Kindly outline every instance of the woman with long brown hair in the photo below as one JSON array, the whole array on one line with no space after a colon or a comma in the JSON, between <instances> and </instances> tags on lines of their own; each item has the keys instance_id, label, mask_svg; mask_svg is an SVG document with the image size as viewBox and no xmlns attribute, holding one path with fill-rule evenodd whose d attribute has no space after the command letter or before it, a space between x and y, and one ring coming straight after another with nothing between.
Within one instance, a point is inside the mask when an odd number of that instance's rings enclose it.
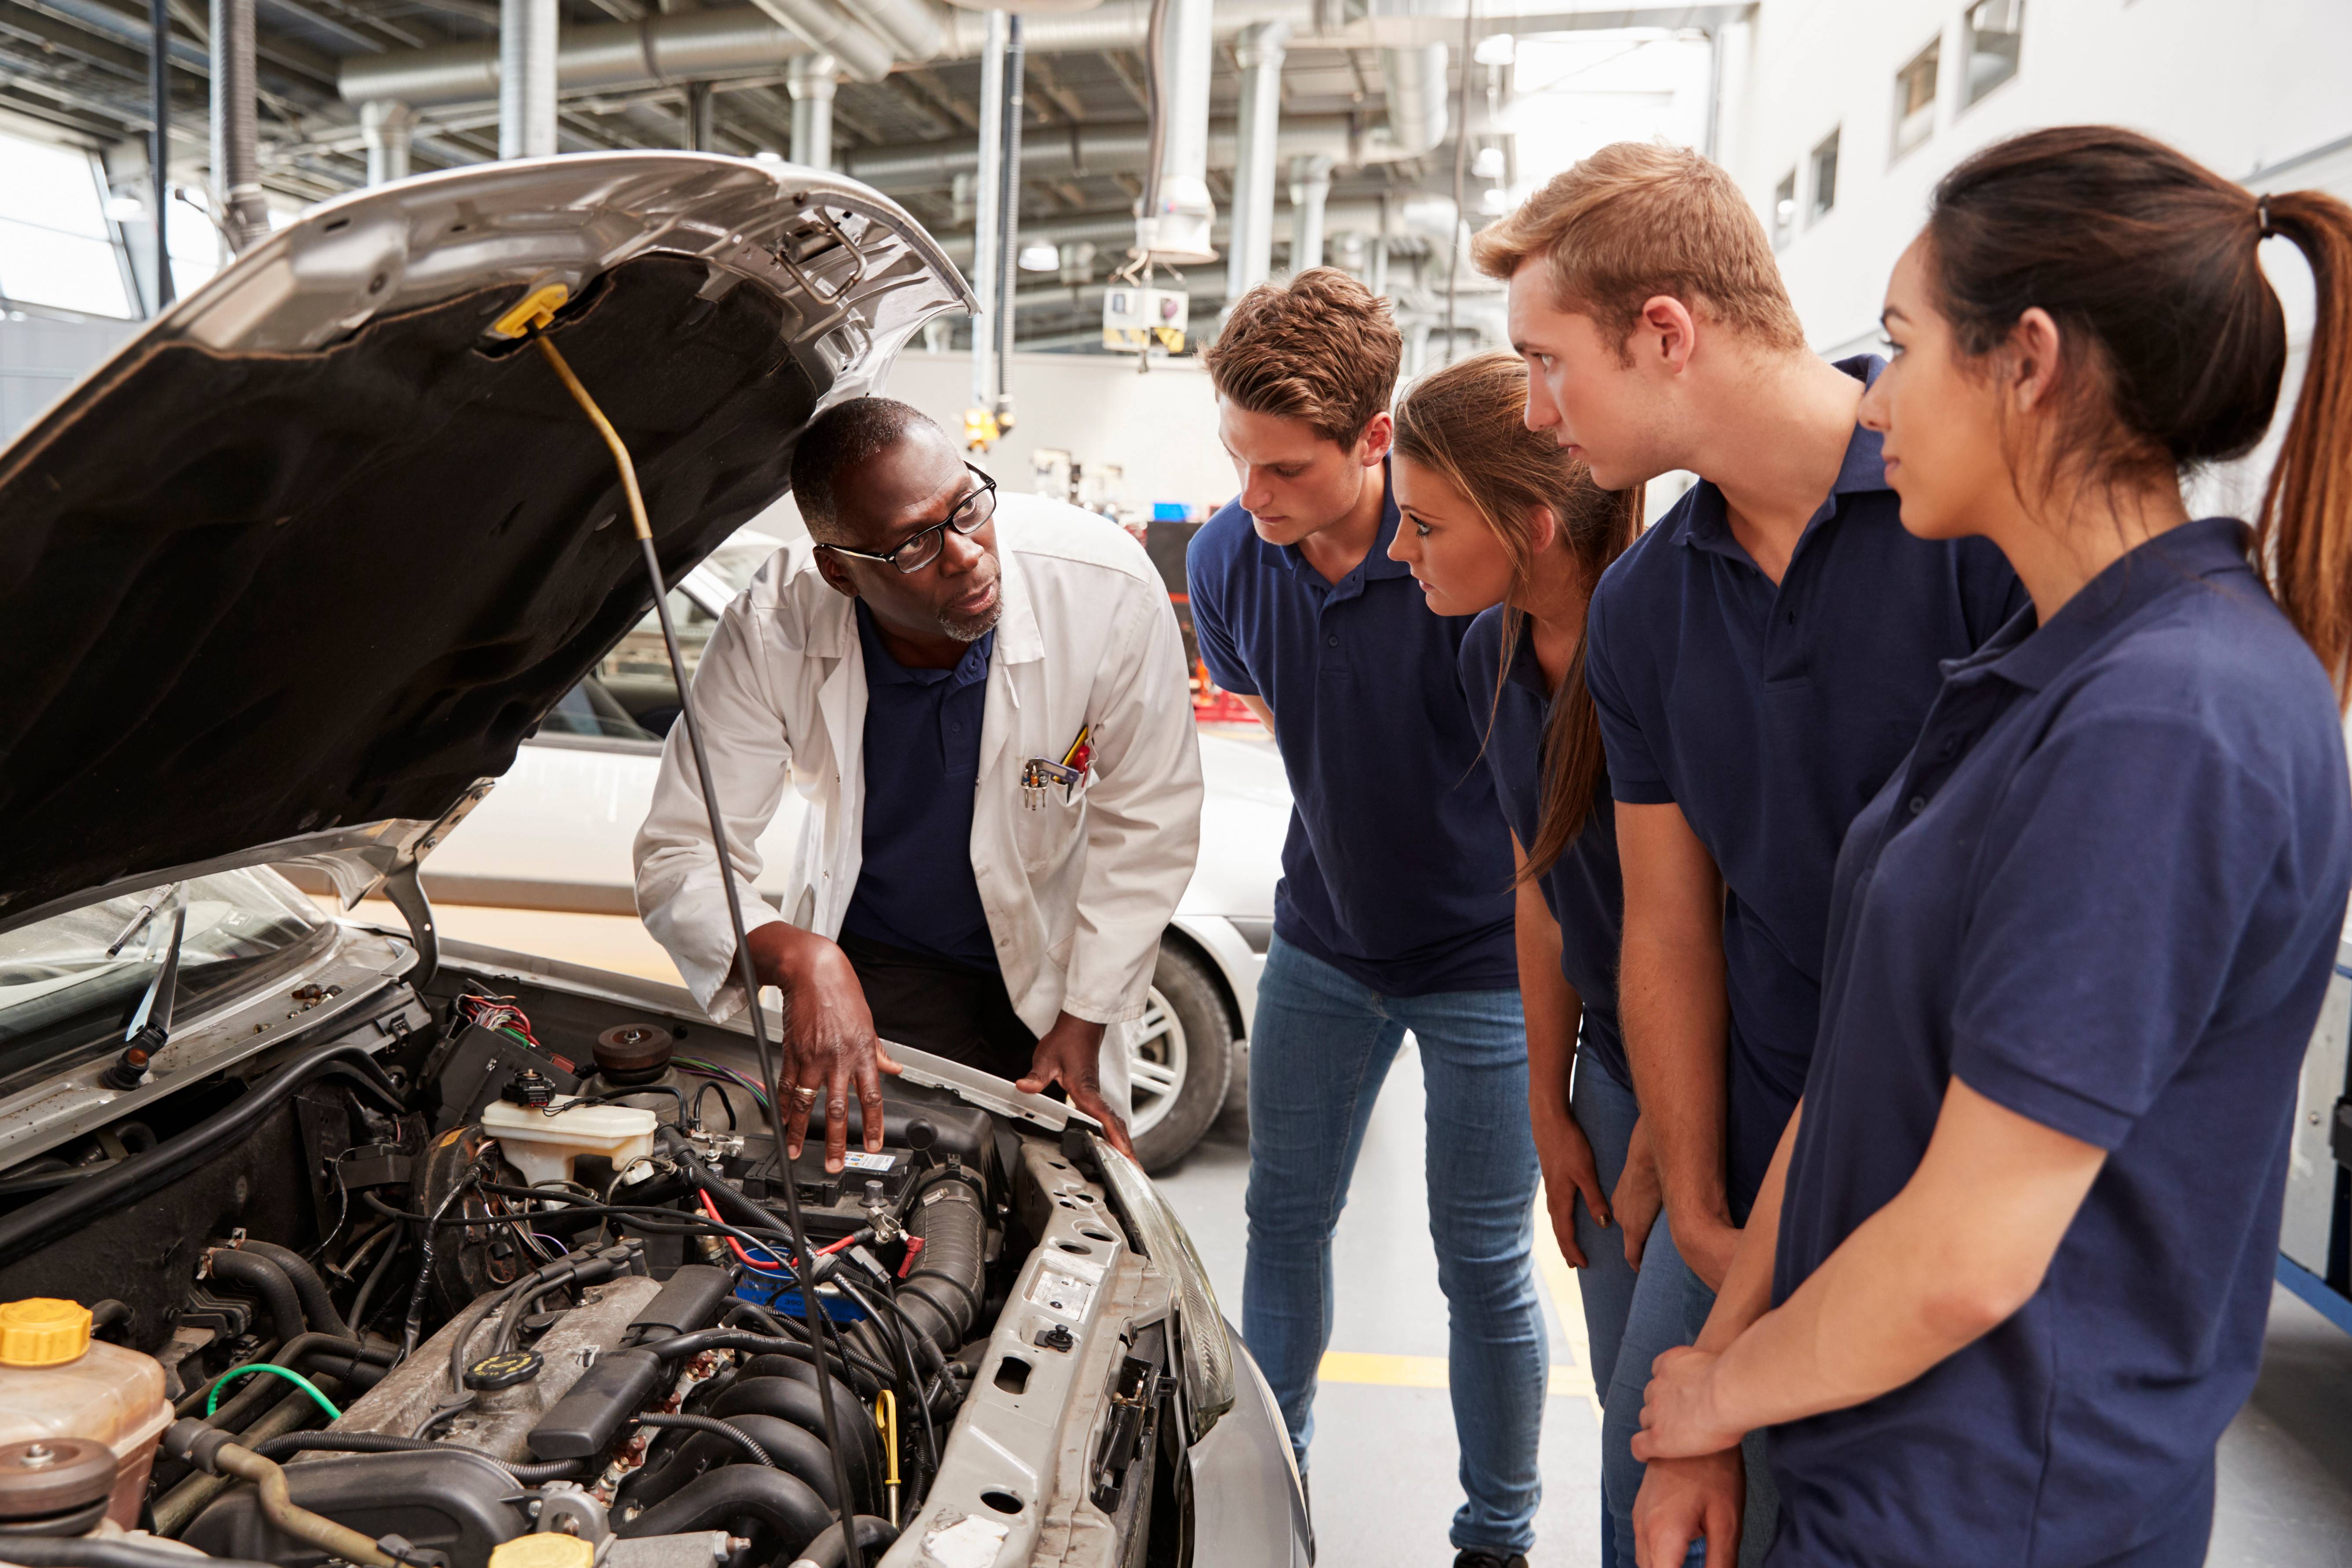
<instances>
[{"instance_id":1,"label":"woman with long brown hair","mask_svg":"<svg viewBox=\"0 0 2352 1568\"><path fill-rule=\"evenodd\" d=\"M1598 719L1582 678L1584 615L1592 586L1639 531L1640 491L1602 491L1580 462L1524 423L1528 372L1517 355L1490 352L1445 367L1412 384L1397 405L1390 478L1402 519L1388 553L1409 565L1436 615L1477 616L1459 650L1461 679L1512 835L1517 872L1515 931L1528 1043L1529 1112L1552 1226L1565 1258L1578 1268L1597 1393L1605 1396L1633 1298L1640 1243L1611 1232L1612 1201L1638 1119L1617 1021L1615 976L1623 901ZM1645 1233L1659 1206L1654 1194L1628 1199ZM1613 1563L1609 1521L1603 1516L1604 1561Z\"/></svg>"},{"instance_id":2,"label":"woman with long brown hair","mask_svg":"<svg viewBox=\"0 0 2352 1568\"><path fill-rule=\"evenodd\" d=\"M2059 128L1994 144L1947 175L1885 299L1892 363L1862 402L1913 534L1991 539L2013 564L2033 605L1948 676L1912 754L1848 831L1832 894L1819 1043L1806 1086L1698 1345L1658 1357L1635 1452L1652 1460L1637 1514L1643 1563L1680 1563L1685 1541L1732 1512L1739 1436L1767 1426L1781 1512L1769 1563L2194 1565L2207 1554L2218 1436L2252 1387L2271 1293L2296 1083L2352 890L2352 799L2341 729L2352 620L2352 208L2316 192L2256 195L2142 135L2105 128ZM2272 421L2288 357L2284 312L2258 257L2275 235L2310 262L2319 303L2306 376L2255 527L2188 513L2183 474L2251 451Z\"/></svg>"}]
</instances>

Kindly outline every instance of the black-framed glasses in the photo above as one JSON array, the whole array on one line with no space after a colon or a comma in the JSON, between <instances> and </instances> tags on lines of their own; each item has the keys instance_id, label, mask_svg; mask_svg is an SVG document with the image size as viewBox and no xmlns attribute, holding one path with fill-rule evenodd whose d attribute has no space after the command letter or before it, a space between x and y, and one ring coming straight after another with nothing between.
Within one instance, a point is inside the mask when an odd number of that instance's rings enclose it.
<instances>
[{"instance_id":1,"label":"black-framed glasses","mask_svg":"<svg viewBox=\"0 0 2352 1568\"><path fill-rule=\"evenodd\" d=\"M967 461L966 469L982 482L979 488L967 493L942 521L914 534L888 553L873 553L826 543L822 547L839 554L889 564L902 574L913 573L931 563L941 553L945 531L951 529L960 535L970 535L992 521L996 508L997 485L994 479Z\"/></svg>"}]
</instances>

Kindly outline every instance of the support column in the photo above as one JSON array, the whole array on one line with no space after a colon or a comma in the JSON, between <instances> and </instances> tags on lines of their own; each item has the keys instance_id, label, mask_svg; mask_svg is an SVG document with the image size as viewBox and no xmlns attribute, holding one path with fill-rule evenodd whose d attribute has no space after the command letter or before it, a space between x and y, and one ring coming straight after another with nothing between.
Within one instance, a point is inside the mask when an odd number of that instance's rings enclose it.
<instances>
[{"instance_id":1,"label":"support column","mask_svg":"<svg viewBox=\"0 0 2352 1568\"><path fill-rule=\"evenodd\" d=\"M715 99L710 81L706 80L689 81L686 86L683 106L684 150L707 153L715 151Z\"/></svg>"},{"instance_id":2,"label":"support column","mask_svg":"<svg viewBox=\"0 0 2352 1568\"><path fill-rule=\"evenodd\" d=\"M988 11L979 96L980 120L977 133L978 167L974 178L974 247L971 283L978 302L972 319L972 407L992 409L996 389L994 342L995 306L998 289L996 242L999 234L1003 130L1004 68L1009 38L1009 17L1003 10Z\"/></svg>"},{"instance_id":3,"label":"support column","mask_svg":"<svg viewBox=\"0 0 2352 1568\"><path fill-rule=\"evenodd\" d=\"M557 7L554 0L500 0L499 156L502 159L545 156L556 153L556 79Z\"/></svg>"},{"instance_id":4,"label":"support column","mask_svg":"<svg viewBox=\"0 0 2352 1568\"><path fill-rule=\"evenodd\" d=\"M151 42L150 97L152 125L149 148L150 203L153 217L152 231L155 314L173 304L176 295L169 255L168 234L171 195L168 168L170 158L170 99L168 87L170 31L167 0L150 0Z\"/></svg>"},{"instance_id":5,"label":"support column","mask_svg":"<svg viewBox=\"0 0 2352 1568\"><path fill-rule=\"evenodd\" d=\"M1235 56L1241 68L1238 141L1228 253L1227 300L1234 300L1269 276L1276 172L1281 74L1292 26L1284 20L1250 25L1235 42Z\"/></svg>"},{"instance_id":6,"label":"support column","mask_svg":"<svg viewBox=\"0 0 2352 1568\"><path fill-rule=\"evenodd\" d=\"M367 156L367 184L372 187L408 177L410 171L410 151L417 116L408 106L396 100L382 100L362 103L360 121Z\"/></svg>"},{"instance_id":7,"label":"support column","mask_svg":"<svg viewBox=\"0 0 2352 1568\"><path fill-rule=\"evenodd\" d=\"M1331 183L1333 162L1327 155L1312 154L1292 159L1290 192L1293 206L1292 273L1296 274L1323 264L1325 211Z\"/></svg>"},{"instance_id":8,"label":"support column","mask_svg":"<svg viewBox=\"0 0 2352 1568\"><path fill-rule=\"evenodd\" d=\"M832 168L832 110L837 89L835 58L829 54L813 53L795 57L788 66L787 90L792 101L792 140L790 156L793 163L816 168Z\"/></svg>"}]
</instances>

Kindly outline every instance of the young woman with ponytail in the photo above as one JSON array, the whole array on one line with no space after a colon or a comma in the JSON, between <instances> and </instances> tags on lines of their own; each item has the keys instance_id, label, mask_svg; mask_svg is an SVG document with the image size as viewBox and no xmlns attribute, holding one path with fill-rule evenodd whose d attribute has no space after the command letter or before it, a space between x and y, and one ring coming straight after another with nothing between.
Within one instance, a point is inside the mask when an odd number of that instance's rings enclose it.
<instances>
[{"instance_id":1,"label":"young woman with ponytail","mask_svg":"<svg viewBox=\"0 0 2352 1568\"><path fill-rule=\"evenodd\" d=\"M1988 537L2007 554L2034 603L1977 656L1953 663L1913 752L1845 837L1832 897L1819 1041L1804 1091L1699 1344L1657 1358L1635 1452L1654 1461L1635 1518L1643 1564L1673 1564L1737 1474L1731 1446L1766 1426L1782 1510L1769 1563L2200 1565L2210 1529L2216 1439L2251 1390L2262 1350L2299 1068L2333 964L2352 876L2352 799L2341 727L2352 617L2352 208L2315 192L2257 196L2145 137L2108 128L2058 128L1994 144L1948 174L1885 296L1892 363L1862 403L1913 534ZM2188 514L2183 476L2252 451L2272 422L2288 356L2284 316L2258 257L2275 236L2309 261L2319 303L2306 374L2255 525Z\"/></svg>"},{"instance_id":2,"label":"young woman with ponytail","mask_svg":"<svg viewBox=\"0 0 2352 1568\"><path fill-rule=\"evenodd\" d=\"M1524 423L1528 372L1516 353L1489 353L1453 364L1412 384L1397 405L1390 478L1402 519L1388 553L1409 566L1436 615L1476 616L1459 650L1460 679L1513 839L1517 863L1516 942L1528 1044L1529 1114L1552 1225L1564 1258L1578 1268L1597 1389L1605 1393L1635 1290L1634 1247L1611 1227L1610 1194L1617 1189L1637 1117L1615 1006L1622 897L1600 725L1582 672L1585 612L1592 586L1639 531L1641 492L1601 490L1580 462ZM1639 1217L1644 1226L1659 1210L1654 1194Z\"/></svg>"}]
</instances>

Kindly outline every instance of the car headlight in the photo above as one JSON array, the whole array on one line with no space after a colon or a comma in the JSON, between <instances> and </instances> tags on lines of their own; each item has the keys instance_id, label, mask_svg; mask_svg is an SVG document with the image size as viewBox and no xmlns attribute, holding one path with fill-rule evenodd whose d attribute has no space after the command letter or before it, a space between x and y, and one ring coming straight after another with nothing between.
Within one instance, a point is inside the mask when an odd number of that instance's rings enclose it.
<instances>
[{"instance_id":1,"label":"car headlight","mask_svg":"<svg viewBox=\"0 0 2352 1568\"><path fill-rule=\"evenodd\" d=\"M1103 1172L1141 1251L1171 1279L1176 1289L1177 1334L1192 1441L1197 1443L1234 1404L1234 1364L1230 1337L1204 1268L1184 1227L1140 1169L1107 1143L1097 1142Z\"/></svg>"}]
</instances>

